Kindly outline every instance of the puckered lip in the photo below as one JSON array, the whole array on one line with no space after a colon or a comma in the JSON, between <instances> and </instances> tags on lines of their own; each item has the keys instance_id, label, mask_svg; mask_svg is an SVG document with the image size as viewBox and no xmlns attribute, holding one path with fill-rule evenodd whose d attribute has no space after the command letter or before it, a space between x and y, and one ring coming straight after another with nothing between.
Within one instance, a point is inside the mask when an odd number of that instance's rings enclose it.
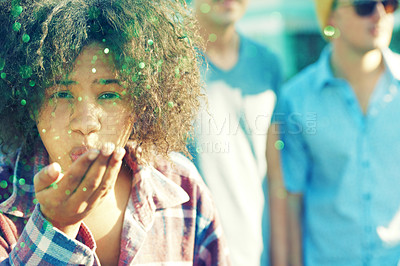
<instances>
[{"instance_id":1,"label":"puckered lip","mask_svg":"<svg viewBox=\"0 0 400 266\"><path fill-rule=\"evenodd\" d=\"M89 150L92 149L88 146L77 146L72 149L69 155L70 155L70 157L73 162L75 161L81 156Z\"/></svg>"}]
</instances>

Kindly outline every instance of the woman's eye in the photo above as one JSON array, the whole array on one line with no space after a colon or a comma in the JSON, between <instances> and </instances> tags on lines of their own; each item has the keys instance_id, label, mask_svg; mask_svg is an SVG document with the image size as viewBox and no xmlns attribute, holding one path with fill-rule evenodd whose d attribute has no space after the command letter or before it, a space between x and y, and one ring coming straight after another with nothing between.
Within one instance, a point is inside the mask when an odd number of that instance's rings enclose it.
<instances>
[{"instance_id":1,"label":"woman's eye","mask_svg":"<svg viewBox=\"0 0 400 266\"><path fill-rule=\"evenodd\" d=\"M61 91L54 93L52 96L52 98L57 98L62 99L60 98L68 99L72 99L73 97L71 93L67 91Z\"/></svg>"},{"instance_id":2,"label":"woman's eye","mask_svg":"<svg viewBox=\"0 0 400 266\"><path fill-rule=\"evenodd\" d=\"M119 99L120 97L121 96L117 93L113 93L107 92L109 93L103 93L103 94L99 96L99 99L107 100L110 99Z\"/></svg>"}]
</instances>

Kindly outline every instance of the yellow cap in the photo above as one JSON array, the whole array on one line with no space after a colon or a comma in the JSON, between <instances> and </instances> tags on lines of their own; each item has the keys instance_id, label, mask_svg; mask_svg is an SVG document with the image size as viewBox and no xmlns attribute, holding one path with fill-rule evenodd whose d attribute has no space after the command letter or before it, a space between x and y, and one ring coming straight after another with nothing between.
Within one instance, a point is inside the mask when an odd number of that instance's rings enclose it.
<instances>
[{"instance_id":1,"label":"yellow cap","mask_svg":"<svg viewBox=\"0 0 400 266\"><path fill-rule=\"evenodd\" d=\"M334 0L314 0L315 2L315 7L317 16L322 33L324 29L327 26L328 20L332 10L332 6L334 2Z\"/></svg>"}]
</instances>

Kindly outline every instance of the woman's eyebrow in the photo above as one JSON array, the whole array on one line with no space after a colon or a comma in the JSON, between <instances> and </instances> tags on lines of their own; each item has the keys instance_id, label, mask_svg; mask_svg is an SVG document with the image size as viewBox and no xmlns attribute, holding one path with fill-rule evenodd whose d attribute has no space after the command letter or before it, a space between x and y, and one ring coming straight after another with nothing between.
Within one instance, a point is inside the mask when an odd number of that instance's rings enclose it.
<instances>
[{"instance_id":1,"label":"woman's eyebrow","mask_svg":"<svg viewBox=\"0 0 400 266\"><path fill-rule=\"evenodd\" d=\"M63 85L65 86L78 84L78 82L77 81L69 80L57 80L56 79L55 84L59 85Z\"/></svg>"},{"instance_id":2,"label":"woman's eyebrow","mask_svg":"<svg viewBox=\"0 0 400 266\"><path fill-rule=\"evenodd\" d=\"M100 80L95 79L93 83L96 83L104 85L113 84L120 84L120 81L117 79L98 79Z\"/></svg>"}]
</instances>

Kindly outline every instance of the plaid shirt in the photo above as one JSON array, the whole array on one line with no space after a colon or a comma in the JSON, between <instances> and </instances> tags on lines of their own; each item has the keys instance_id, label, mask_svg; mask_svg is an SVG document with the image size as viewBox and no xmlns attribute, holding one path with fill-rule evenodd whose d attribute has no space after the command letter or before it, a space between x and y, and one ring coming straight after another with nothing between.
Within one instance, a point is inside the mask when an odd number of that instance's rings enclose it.
<instances>
[{"instance_id":1,"label":"plaid shirt","mask_svg":"<svg viewBox=\"0 0 400 266\"><path fill-rule=\"evenodd\" d=\"M131 195L125 212L120 247L119 265L230 265L216 213L210 194L193 165L182 155L175 153L170 155L174 166L164 160L157 161L156 167L137 167L129 155L124 159L134 171ZM27 156L19 150L12 160L3 156L0 167L0 196L3 201L0 205L0 265L100 265L99 261L95 253L96 243L89 229L83 222L76 239L72 239L51 225L42 215L34 195L33 176L48 163L48 155L41 143L37 148L34 156Z\"/></svg>"}]
</instances>

